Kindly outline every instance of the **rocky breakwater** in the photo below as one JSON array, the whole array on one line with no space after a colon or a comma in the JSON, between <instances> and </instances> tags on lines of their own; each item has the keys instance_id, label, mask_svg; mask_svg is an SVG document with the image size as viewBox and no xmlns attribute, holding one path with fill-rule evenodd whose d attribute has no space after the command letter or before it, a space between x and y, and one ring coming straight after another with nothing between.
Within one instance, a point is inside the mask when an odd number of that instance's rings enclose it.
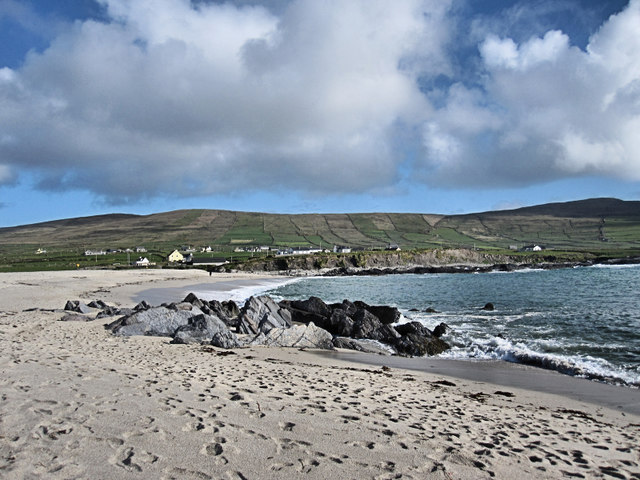
<instances>
[{"instance_id":1,"label":"rocky breakwater","mask_svg":"<svg viewBox=\"0 0 640 480\"><path fill-rule=\"evenodd\" d=\"M258 345L267 346L328 349L343 348L369 352L410 356L436 355L451 347L440 338L447 328L445 324L439 325L433 332L417 322L407 321L396 308L387 306L372 306L362 302L345 300L341 303L327 304L315 296L303 301L282 301L278 303L268 296L251 297L241 309L232 301L224 302L203 300L190 293L182 302L165 304L155 307L143 302L130 309L117 309L98 301L86 308L78 308L78 303L68 302L66 307L74 312L74 319L66 315L60 320L89 320L114 316L119 316L116 320L105 325L106 329L119 336L144 335L171 337L171 343L182 344L194 343L211 345L227 349Z\"/></svg>"}]
</instances>

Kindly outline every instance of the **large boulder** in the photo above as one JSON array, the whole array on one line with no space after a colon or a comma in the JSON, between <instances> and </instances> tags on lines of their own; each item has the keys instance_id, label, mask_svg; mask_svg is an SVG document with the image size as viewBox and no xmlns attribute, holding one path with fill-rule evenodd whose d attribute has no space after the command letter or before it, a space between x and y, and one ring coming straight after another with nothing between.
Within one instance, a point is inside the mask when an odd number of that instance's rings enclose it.
<instances>
[{"instance_id":1,"label":"large boulder","mask_svg":"<svg viewBox=\"0 0 640 480\"><path fill-rule=\"evenodd\" d=\"M312 322L307 325L297 325L286 328L273 328L266 332L262 332L253 339L249 344L256 345L279 347L313 348L324 349L333 349L333 338L330 333L316 326Z\"/></svg>"},{"instance_id":2,"label":"large boulder","mask_svg":"<svg viewBox=\"0 0 640 480\"><path fill-rule=\"evenodd\" d=\"M189 323L189 319L195 315L203 313L194 307L191 311L178 309L174 310L162 306L143 310L137 311L131 315L120 318L105 327L117 335L125 336L138 335L163 336L173 336L177 329Z\"/></svg>"},{"instance_id":3,"label":"large boulder","mask_svg":"<svg viewBox=\"0 0 640 480\"><path fill-rule=\"evenodd\" d=\"M382 324L387 325L395 323L399 321L402 316L401 312L395 307L387 306L377 306L369 305L361 301L357 301L353 304L358 308L367 310L378 318Z\"/></svg>"},{"instance_id":4,"label":"large boulder","mask_svg":"<svg viewBox=\"0 0 640 480\"><path fill-rule=\"evenodd\" d=\"M296 301L292 301L284 300L279 303L280 307L290 312L292 321L293 322L305 324L314 323L322 328L326 328L326 322L331 313L331 309L320 298L311 296L308 300Z\"/></svg>"},{"instance_id":5,"label":"large boulder","mask_svg":"<svg viewBox=\"0 0 640 480\"><path fill-rule=\"evenodd\" d=\"M287 309L282 308L272 299L268 296L252 297L245 303L238 317L237 332L243 334L252 334L265 333L274 328L288 328L292 325L291 314Z\"/></svg>"},{"instance_id":6,"label":"large boulder","mask_svg":"<svg viewBox=\"0 0 640 480\"><path fill-rule=\"evenodd\" d=\"M190 317L187 324L179 327L176 330L171 343L178 344L205 343L224 348L234 348L242 345L234 333L231 332L222 320L214 316L203 314Z\"/></svg>"},{"instance_id":7,"label":"large boulder","mask_svg":"<svg viewBox=\"0 0 640 480\"><path fill-rule=\"evenodd\" d=\"M415 356L436 355L445 351L451 347L448 344L439 338L435 337L430 330L418 322L411 322L394 327L401 336L395 341L394 345L399 355L406 356Z\"/></svg>"},{"instance_id":8,"label":"large boulder","mask_svg":"<svg viewBox=\"0 0 640 480\"><path fill-rule=\"evenodd\" d=\"M353 332L351 336L354 338L367 338L377 340L381 339L378 331L382 326L382 324L378 318L367 310L363 309L359 309L352 317L354 326L353 327Z\"/></svg>"}]
</instances>

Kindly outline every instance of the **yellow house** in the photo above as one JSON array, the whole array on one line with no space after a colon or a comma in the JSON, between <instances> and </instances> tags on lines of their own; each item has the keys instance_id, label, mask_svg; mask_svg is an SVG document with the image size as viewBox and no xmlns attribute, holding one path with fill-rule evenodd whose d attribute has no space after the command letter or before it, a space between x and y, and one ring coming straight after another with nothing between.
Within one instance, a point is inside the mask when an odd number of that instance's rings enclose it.
<instances>
[{"instance_id":1,"label":"yellow house","mask_svg":"<svg viewBox=\"0 0 640 480\"><path fill-rule=\"evenodd\" d=\"M177 250L174 250L168 257L168 261L174 263L180 262L184 260L184 256Z\"/></svg>"}]
</instances>

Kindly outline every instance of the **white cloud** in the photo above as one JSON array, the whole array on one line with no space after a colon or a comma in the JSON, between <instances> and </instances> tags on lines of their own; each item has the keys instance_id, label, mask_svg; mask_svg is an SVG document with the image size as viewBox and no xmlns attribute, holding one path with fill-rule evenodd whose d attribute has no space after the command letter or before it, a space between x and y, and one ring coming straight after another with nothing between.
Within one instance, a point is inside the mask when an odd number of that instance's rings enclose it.
<instances>
[{"instance_id":1,"label":"white cloud","mask_svg":"<svg viewBox=\"0 0 640 480\"><path fill-rule=\"evenodd\" d=\"M400 67L405 57L412 56L420 39L431 38L427 28L443 32L444 7L423 18L424 1L359 0L326 2L303 0L292 2L279 18L262 7L200 3L194 7L188 0L102 0L113 22L84 21L56 39L43 54L30 54L21 70L4 72L0 97L7 108L0 111L0 128L15 140L11 147L0 146L0 161L40 173L43 188L86 187L114 200L159 194L194 195L249 189L285 187L304 190L328 191L351 189L356 191L391 184L397 175L393 135L399 121L413 122L429 109L410 72ZM443 64L444 47L434 39L421 55Z\"/></svg>"},{"instance_id":2,"label":"white cloud","mask_svg":"<svg viewBox=\"0 0 640 480\"><path fill-rule=\"evenodd\" d=\"M554 28L524 40L505 36L504 29L487 30L489 24L461 33L453 0L350 0L271 2L271 10L240 0L240 5L182 0L101 0L110 21L78 21L54 39L45 51L29 53L20 69L0 68L0 183L14 181L16 172L29 171L40 179L41 188L86 188L113 202L155 195L183 196L286 188L315 193L377 191L392 187L399 177L415 179L417 172L425 183L500 185L525 184L558 177L594 174L640 179L640 61L640 0L633 0L626 10L606 21L584 51L574 47L568 35ZM457 41L466 44L483 31L476 57L462 61L451 56ZM480 65L480 74L471 82L466 68ZM451 80L449 87L435 87L442 76ZM418 148L423 157L405 159Z\"/></svg>"},{"instance_id":3,"label":"white cloud","mask_svg":"<svg viewBox=\"0 0 640 480\"><path fill-rule=\"evenodd\" d=\"M430 146L429 134L425 135L425 174L436 181L460 184L497 185L533 183L549 179L580 175L600 175L640 181L640 142L638 134L640 123L640 23L640 1L633 0L625 10L610 18L590 40L586 51L571 46L568 36L558 31L552 31L519 44L511 39L490 35L478 46L485 68L482 83L484 93L472 95L459 86L450 89L446 105L436 112L429 124L438 123L442 137L459 147L447 162L442 162L442 153ZM470 130L468 118L481 118L476 129Z\"/></svg>"}]
</instances>

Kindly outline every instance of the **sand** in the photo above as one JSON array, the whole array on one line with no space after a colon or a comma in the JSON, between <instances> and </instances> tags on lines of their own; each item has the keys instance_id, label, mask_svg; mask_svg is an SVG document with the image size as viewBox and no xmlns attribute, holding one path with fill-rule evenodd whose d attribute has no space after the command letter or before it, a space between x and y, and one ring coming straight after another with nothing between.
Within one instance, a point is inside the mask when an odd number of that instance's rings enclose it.
<instances>
[{"instance_id":1,"label":"sand","mask_svg":"<svg viewBox=\"0 0 640 480\"><path fill-rule=\"evenodd\" d=\"M213 282L247 285L264 279L247 275L212 277L203 272L150 270L135 272L94 271L0 274L0 478L13 479L33 478L282 479L306 477L323 479L400 478L476 479L487 478L640 478L640 417L622 404L619 408L529 389L400 368L370 365L293 349L248 348L230 351L195 345L170 345L165 338L144 337L114 338L103 327L110 320L87 322L59 322L66 299L101 299L113 305L132 306L139 293L154 288L171 288Z\"/></svg>"}]
</instances>

